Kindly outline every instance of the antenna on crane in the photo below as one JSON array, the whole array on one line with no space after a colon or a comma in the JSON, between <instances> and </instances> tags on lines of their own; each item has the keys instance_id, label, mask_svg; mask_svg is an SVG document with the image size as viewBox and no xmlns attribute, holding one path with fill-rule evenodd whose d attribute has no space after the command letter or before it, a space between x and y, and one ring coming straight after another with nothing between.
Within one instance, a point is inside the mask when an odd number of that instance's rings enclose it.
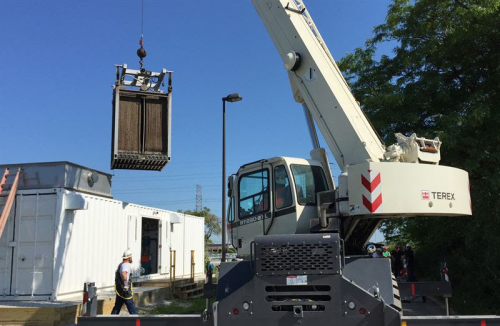
<instances>
[{"instance_id":1,"label":"antenna on crane","mask_svg":"<svg viewBox=\"0 0 500 326\"><path fill-rule=\"evenodd\" d=\"M139 44L140 44L140 48L137 50L137 54L140 59L139 64L140 62L140 71L144 73L145 69L143 66L143 59L147 56L147 52L146 51L143 47L143 35L144 15L144 0L142 0L141 11L141 36Z\"/></svg>"}]
</instances>

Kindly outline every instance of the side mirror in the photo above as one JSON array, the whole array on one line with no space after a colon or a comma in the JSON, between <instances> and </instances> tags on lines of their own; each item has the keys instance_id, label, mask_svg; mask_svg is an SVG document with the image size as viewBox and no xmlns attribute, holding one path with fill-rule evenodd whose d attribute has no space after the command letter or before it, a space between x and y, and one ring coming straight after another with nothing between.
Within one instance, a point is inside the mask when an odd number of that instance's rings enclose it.
<instances>
[{"instance_id":1,"label":"side mirror","mask_svg":"<svg viewBox=\"0 0 500 326\"><path fill-rule=\"evenodd\" d=\"M234 179L234 175L233 177L232 175L228 177L227 192L227 196L230 197L232 196L233 192L233 187Z\"/></svg>"}]
</instances>

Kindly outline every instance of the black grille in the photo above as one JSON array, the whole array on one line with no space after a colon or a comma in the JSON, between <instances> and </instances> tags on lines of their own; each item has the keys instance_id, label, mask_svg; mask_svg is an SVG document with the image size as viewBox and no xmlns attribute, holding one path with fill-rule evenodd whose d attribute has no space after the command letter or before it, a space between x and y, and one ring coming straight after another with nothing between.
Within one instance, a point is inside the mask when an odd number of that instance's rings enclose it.
<instances>
[{"instance_id":1,"label":"black grille","mask_svg":"<svg viewBox=\"0 0 500 326\"><path fill-rule=\"evenodd\" d=\"M166 165L169 161L169 157L165 155L136 154L120 153L115 156L115 159L113 160L111 169L121 169L144 170L148 170L161 171Z\"/></svg>"},{"instance_id":2,"label":"black grille","mask_svg":"<svg viewBox=\"0 0 500 326\"><path fill-rule=\"evenodd\" d=\"M331 286L327 285L294 285L290 286L266 286L265 290L266 292L265 300L273 304L271 307L272 311L292 311L298 306L302 307L302 311L319 312L325 311L326 306L323 304L332 301L331 290Z\"/></svg>"},{"instance_id":3,"label":"black grille","mask_svg":"<svg viewBox=\"0 0 500 326\"><path fill-rule=\"evenodd\" d=\"M340 263L339 259L338 238L336 234L328 235L313 235L297 235L257 237L255 242L256 258L256 269L257 275L294 275L335 274L339 273Z\"/></svg>"}]
</instances>

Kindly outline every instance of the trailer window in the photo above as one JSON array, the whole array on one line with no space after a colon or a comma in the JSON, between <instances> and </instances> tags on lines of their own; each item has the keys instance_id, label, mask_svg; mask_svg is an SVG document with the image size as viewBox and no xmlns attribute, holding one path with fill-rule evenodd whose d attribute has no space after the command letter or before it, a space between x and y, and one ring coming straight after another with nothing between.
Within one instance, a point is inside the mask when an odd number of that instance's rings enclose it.
<instances>
[{"instance_id":1,"label":"trailer window","mask_svg":"<svg viewBox=\"0 0 500 326\"><path fill-rule=\"evenodd\" d=\"M300 165L293 165L292 163L291 167L295 183L297 194L297 199L299 204L303 205L312 204L316 204L316 193L327 190L327 185L325 176L322 168L318 166Z\"/></svg>"},{"instance_id":2,"label":"trailer window","mask_svg":"<svg viewBox=\"0 0 500 326\"><path fill-rule=\"evenodd\" d=\"M239 218L245 218L269 210L269 201L268 170L264 169L246 174L240 177L239 186L239 212L238 214Z\"/></svg>"}]
</instances>

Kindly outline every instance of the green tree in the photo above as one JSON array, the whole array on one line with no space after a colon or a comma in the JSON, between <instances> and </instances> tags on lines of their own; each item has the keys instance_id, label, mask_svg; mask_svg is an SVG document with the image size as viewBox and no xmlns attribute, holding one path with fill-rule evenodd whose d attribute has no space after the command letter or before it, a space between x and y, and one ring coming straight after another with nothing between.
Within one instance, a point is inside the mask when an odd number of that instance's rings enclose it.
<instances>
[{"instance_id":1,"label":"green tree","mask_svg":"<svg viewBox=\"0 0 500 326\"><path fill-rule=\"evenodd\" d=\"M443 218L417 217L398 222L389 221L384 224L386 235L410 239L415 245L417 271L421 277L436 278L440 261L448 261L454 290L453 305L459 312L484 314L498 312L496 305L500 298L500 293L496 290L500 285L500 241L498 235L500 226L500 0L395 0L390 7L385 22L374 29L374 37L366 42L365 46L344 57L339 63L357 99L381 136L389 144L394 143L393 133L398 132L408 135L412 133L428 138L439 137L443 141L441 164L463 169L469 172L473 217L449 217ZM378 56L376 47L383 43L393 44L393 54Z\"/></svg>"},{"instance_id":2,"label":"green tree","mask_svg":"<svg viewBox=\"0 0 500 326\"><path fill-rule=\"evenodd\" d=\"M203 217L205 221L205 244L212 244L211 235L220 235L222 231L221 224L221 219L215 215L211 213L209 207L205 207L200 211L193 211L189 210L183 211L179 210L180 213L196 216Z\"/></svg>"}]
</instances>

